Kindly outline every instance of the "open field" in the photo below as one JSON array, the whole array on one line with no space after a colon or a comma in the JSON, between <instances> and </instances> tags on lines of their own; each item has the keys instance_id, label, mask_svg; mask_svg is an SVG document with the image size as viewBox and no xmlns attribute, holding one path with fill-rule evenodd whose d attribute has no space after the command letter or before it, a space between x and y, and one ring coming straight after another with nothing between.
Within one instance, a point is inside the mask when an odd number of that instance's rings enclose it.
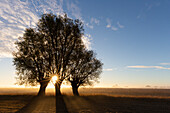
<instances>
[{"instance_id":1,"label":"open field","mask_svg":"<svg viewBox=\"0 0 170 113\"><path fill-rule=\"evenodd\" d=\"M142 89L124 88L126 89L120 88L79 88L80 95L104 95L118 97L134 97L151 98L170 98L170 89ZM38 91L38 88L0 88L0 95L36 95ZM61 90L62 94L68 95L72 95L72 91L71 88L62 88ZM54 88L47 88L46 94L49 95L54 95Z\"/></svg>"},{"instance_id":2,"label":"open field","mask_svg":"<svg viewBox=\"0 0 170 113\"><path fill-rule=\"evenodd\" d=\"M33 112L39 113L44 112L55 113L56 111L60 112L79 113L129 113L170 113L170 90L166 89L122 89L102 88L104 89L98 88L84 88L80 89L80 97L76 97L71 95L71 89L62 89L62 93L65 95L62 97L57 98L57 102L55 102L55 100L54 93L52 89L48 89L47 92L47 96L42 98L38 98L35 96L37 92L37 89L7 89L9 90L2 88L0 90L0 112L22 112L26 113Z\"/></svg>"}]
</instances>

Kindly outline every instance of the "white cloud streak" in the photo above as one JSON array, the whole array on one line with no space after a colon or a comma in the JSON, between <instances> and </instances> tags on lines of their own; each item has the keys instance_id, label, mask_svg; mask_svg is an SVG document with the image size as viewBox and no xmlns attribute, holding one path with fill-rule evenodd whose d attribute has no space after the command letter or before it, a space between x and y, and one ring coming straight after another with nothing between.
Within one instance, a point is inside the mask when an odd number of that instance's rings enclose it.
<instances>
[{"instance_id":1,"label":"white cloud streak","mask_svg":"<svg viewBox=\"0 0 170 113\"><path fill-rule=\"evenodd\" d=\"M82 37L83 43L84 43L86 48L89 50L91 49L91 41L92 39L90 34L86 34Z\"/></svg>"},{"instance_id":2,"label":"white cloud streak","mask_svg":"<svg viewBox=\"0 0 170 113\"><path fill-rule=\"evenodd\" d=\"M94 25L92 25L88 23L86 23L85 26L91 29L95 28L92 26Z\"/></svg>"},{"instance_id":3,"label":"white cloud streak","mask_svg":"<svg viewBox=\"0 0 170 113\"><path fill-rule=\"evenodd\" d=\"M99 25L100 21L99 20L95 18L91 18L91 21L89 22L94 23L98 25Z\"/></svg>"},{"instance_id":4,"label":"white cloud streak","mask_svg":"<svg viewBox=\"0 0 170 113\"><path fill-rule=\"evenodd\" d=\"M91 20L90 23L89 23L84 20L83 19L81 15L81 11L77 4L69 1L67 1L67 8L68 12L70 12L72 17L73 17L80 20L84 23L84 27L85 26L88 28L93 29L94 27L91 22L91 21L96 22L98 22L98 20Z\"/></svg>"},{"instance_id":5,"label":"white cloud streak","mask_svg":"<svg viewBox=\"0 0 170 113\"><path fill-rule=\"evenodd\" d=\"M170 70L170 68L168 68L160 66L147 66L141 65L138 65L134 66L127 66L127 68L135 68L148 69L148 68L155 69L165 69Z\"/></svg>"},{"instance_id":6,"label":"white cloud streak","mask_svg":"<svg viewBox=\"0 0 170 113\"><path fill-rule=\"evenodd\" d=\"M54 0L47 0L49 1L43 0L39 1L29 0L24 0L26 1L20 0L1 0L0 3L0 45L0 58L8 57L12 57L12 54L11 54L15 47L14 43L20 35L21 37L25 29L26 28L31 27L35 27L40 15L44 13L50 13L59 14L63 14L63 7L62 9L63 2L62 0L58 1Z\"/></svg>"},{"instance_id":7,"label":"white cloud streak","mask_svg":"<svg viewBox=\"0 0 170 113\"><path fill-rule=\"evenodd\" d=\"M11 57L12 57L12 52L15 51L15 46L14 42L24 33L25 28L31 27L35 27L41 14L47 13L51 13L59 15L59 14L62 15L64 14L63 5L63 0L47 0L49 1L43 0L39 1L29 0L3 0L5 1L0 1L0 46L0 58ZM94 26L82 20L80 9L76 4L67 2L67 8L71 13L71 15L77 19L79 19L86 24L83 24L92 30ZM91 49L91 40L92 40L90 35L87 34L82 37L84 37L83 40L87 48L87 49ZM96 24L99 24L99 20L98 20L94 18L89 22L92 22Z\"/></svg>"},{"instance_id":8,"label":"white cloud streak","mask_svg":"<svg viewBox=\"0 0 170 113\"><path fill-rule=\"evenodd\" d=\"M104 69L102 70L104 71L118 71L118 68L106 68Z\"/></svg>"},{"instance_id":9,"label":"white cloud streak","mask_svg":"<svg viewBox=\"0 0 170 113\"><path fill-rule=\"evenodd\" d=\"M111 21L108 17L106 20L107 23L106 28L110 28L111 30L116 31L119 29L111 24Z\"/></svg>"},{"instance_id":10,"label":"white cloud streak","mask_svg":"<svg viewBox=\"0 0 170 113\"><path fill-rule=\"evenodd\" d=\"M106 27L109 28L111 27L111 20L108 18L106 19L107 25Z\"/></svg>"},{"instance_id":11,"label":"white cloud streak","mask_svg":"<svg viewBox=\"0 0 170 113\"><path fill-rule=\"evenodd\" d=\"M112 26L108 24L106 27L109 28Z\"/></svg>"},{"instance_id":12,"label":"white cloud streak","mask_svg":"<svg viewBox=\"0 0 170 113\"><path fill-rule=\"evenodd\" d=\"M105 71L113 71L113 69L111 68L107 68L109 69L102 69Z\"/></svg>"},{"instance_id":13,"label":"white cloud streak","mask_svg":"<svg viewBox=\"0 0 170 113\"><path fill-rule=\"evenodd\" d=\"M113 26L111 20L109 18L106 19L106 23L107 23L106 28L110 28L111 30L116 31L120 28L121 29L125 27L119 23L119 21L117 22L116 26ZM116 27L117 26L117 27Z\"/></svg>"},{"instance_id":14,"label":"white cloud streak","mask_svg":"<svg viewBox=\"0 0 170 113\"><path fill-rule=\"evenodd\" d=\"M119 29L113 26L111 26L111 28L113 31L117 31Z\"/></svg>"},{"instance_id":15,"label":"white cloud streak","mask_svg":"<svg viewBox=\"0 0 170 113\"><path fill-rule=\"evenodd\" d=\"M139 14L138 14L136 18L139 19L144 18L142 17L147 17L147 12L153 8L159 7L160 6L160 2L155 2L157 1L150 3L146 3L144 7L141 8L143 9L141 9Z\"/></svg>"},{"instance_id":16,"label":"white cloud streak","mask_svg":"<svg viewBox=\"0 0 170 113\"><path fill-rule=\"evenodd\" d=\"M123 24L122 26L118 21L117 24L119 28L124 28Z\"/></svg>"},{"instance_id":17,"label":"white cloud streak","mask_svg":"<svg viewBox=\"0 0 170 113\"><path fill-rule=\"evenodd\" d=\"M170 65L170 63L160 63L160 65Z\"/></svg>"},{"instance_id":18,"label":"white cloud streak","mask_svg":"<svg viewBox=\"0 0 170 113\"><path fill-rule=\"evenodd\" d=\"M78 19L82 20L80 8L75 4L73 2L69 3L71 2L67 2L67 7L68 11L70 11L72 16L73 16L77 19Z\"/></svg>"}]
</instances>

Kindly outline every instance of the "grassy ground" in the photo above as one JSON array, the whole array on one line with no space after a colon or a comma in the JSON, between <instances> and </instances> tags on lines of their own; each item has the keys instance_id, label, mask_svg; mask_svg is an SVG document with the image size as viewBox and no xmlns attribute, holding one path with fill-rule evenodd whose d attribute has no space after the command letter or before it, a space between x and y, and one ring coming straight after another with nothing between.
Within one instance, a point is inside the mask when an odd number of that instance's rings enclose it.
<instances>
[{"instance_id":1,"label":"grassy ground","mask_svg":"<svg viewBox=\"0 0 170 113\"><path fill-rule=\"evenodd\" d=\"M27 105L34 96L32 95L0 95L0 113L13 113L24 107L26 105Z\"/></svg>"},{"instance_id":2,"label":"grassy ground","mask_svg":"<svg viewBox=\"0 0 170 113\"><path fill-rule=\"evenodd\" d=\"M81 113L79 112L86 113L170 113L170 100L168 99L162 99L144 98L139 98L121 97L114 97L99 95L95 95L97 96L83 96L79 97L69 96L65 96L64 98L65 104L66 102L67 110L71 113Z\"/></svg>"},{"instance_id":3,"label":"grassy ground","mask_svg":"<svg viewBox=\"0 0 170 113\"><path fill-rule=\"evenodd\" d=\"M13 113L18 111L19 112L28 113L32 112L32 113L36 112L37 113L46 112L53 113L57 111L57 113L59 112L64 113L62 112L77 113L170 113L170 90L146 89L80 89L80 97L72 96L71 94L71 90L62 90L62 91L65 95L59 98L58 97L56 102L55 100L55 96L53 96L54 92L48 92L48 96L41 98L36 98L36 96L37 90L27 90L26 89L25 94L23 90L18 91L17 89L6 92L5 89L1 90L0 91L0 112L4 113L5 112Z\"/></svg>"}]
</instances>

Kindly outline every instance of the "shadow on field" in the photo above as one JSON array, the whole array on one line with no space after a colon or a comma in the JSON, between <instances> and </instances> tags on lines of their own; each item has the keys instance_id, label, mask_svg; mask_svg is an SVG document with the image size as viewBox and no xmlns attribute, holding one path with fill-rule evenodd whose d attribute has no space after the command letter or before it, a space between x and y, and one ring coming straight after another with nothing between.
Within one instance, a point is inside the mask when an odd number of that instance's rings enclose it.
<instances>
[{"instance_id":1,"label":"shadow on field","mask_svg":"<svg viewBox=\"0 0 170 113\"><path fill-rule=\"evenodd\" d=\"M56 113L68 113L65 102L64 101L63 96L57 96L56 99Z\"/></svg>"},{"instance_id":2,"label":"shadow on field","mask_svg":"<svg viewBox=\"0 0 170 113\"><path fill-rule=\"evenodd\" d=\"M60 96L56 98L54 97L56 96L51 96L37 97L37 96L33 98L31 102L30 102L24 107L17 112L18 113L43 113L41 112L46 113L68 113L67 109L66 107L62 96Z\"/></svg>"},{"instance_id":3,"label":"shadow on field","mask_svg":"<svg viewBox=\"0 0 170 113\"><path fill-rule=\"evenodd\" d=\"M76 96L75 96L66 95L55 98L55 96L36 97L33 97L31 101L24 107L17 112L18 113L170 113L170 99L147 98L129 97L116 97L100 95Z\"/></svg>"},{"instance_id":4,"label":"shadow on field","mask_svg":"<svg viewBox=\"0 0 170 113\"><path fill-rule=\"evenodd\" d=\"M72 96L64 96L64 100L68 109L69 113L169 113L170 111L170 99L164 99L148 98L122 97L115 97L99 95L95 95L97 96L82 96L78 97Z\"/></svg>"}]
</instances>

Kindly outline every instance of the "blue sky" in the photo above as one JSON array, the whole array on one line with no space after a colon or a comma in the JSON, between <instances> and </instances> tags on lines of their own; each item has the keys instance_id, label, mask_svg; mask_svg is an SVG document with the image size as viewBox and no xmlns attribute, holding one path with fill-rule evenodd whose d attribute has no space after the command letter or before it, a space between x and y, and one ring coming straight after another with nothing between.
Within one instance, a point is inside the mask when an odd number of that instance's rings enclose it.
<instances>
[{"instance_id":1,"label":"blue sky","mask_svg":"<svg viewBox=\"0 0 170 113\"><path fill-rule=\"evenodd\" d=\"M93 50L97 53L97 57L104 63L103 69L103 73L101 74L100 83L95 85L99 87L131 87L135 88L144 87L149 84L151 87L166 88L170 88L170 6L170 1L166 0L118 0L86 0L82 1L74 0L26 0L0 0L0 78L0 87L10 87L14 85L15 81L15 68L12 62L12 51L15 51L15 47L14 43L20 35L21 37L25 28L30 27L35 27L35 24L43 13L47 13L62 14L66 12L70 18L77 18L84 22L85 34L84 38L88 48Z\"/></svg>"}]
</instances>

